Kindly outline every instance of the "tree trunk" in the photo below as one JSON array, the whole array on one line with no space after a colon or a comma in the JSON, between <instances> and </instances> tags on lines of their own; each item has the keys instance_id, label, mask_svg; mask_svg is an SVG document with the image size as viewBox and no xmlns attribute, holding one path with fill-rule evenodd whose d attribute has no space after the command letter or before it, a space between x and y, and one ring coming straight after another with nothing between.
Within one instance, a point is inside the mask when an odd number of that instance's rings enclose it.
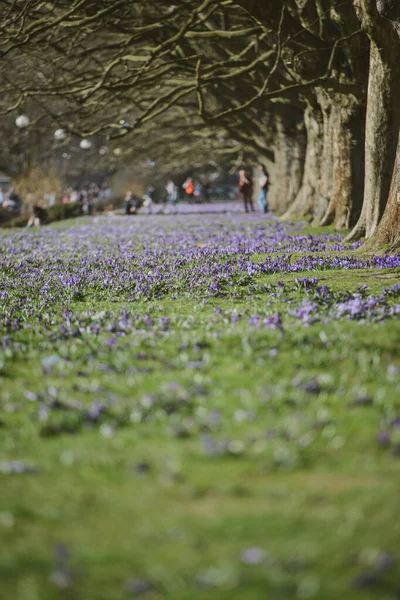
<instances>
[{"instance_id":1,"label":"tree trunk","mask_svg":"<svg viewBox=\"0 0 400 600\"><path fill-rule=\"evenodd\" d=\"M400 250L400 135L399 137L397 151L391 186L388 200L385 212L381 221L375 233L365 245L366 250L382 246L390 246L392 250Z\"/></svg>"},{"instance_id":2,"label":"tree trunk","mask_svg":"<svg viewBox=\"0 0 400 600\"><path fill-rule=\"evenodd\" d=\"M271 209L279 214L283 214L293 202L297 195L301 185L304 165L305 136L303 123L288 123L284 117L278 115L276 119L275 156L274 163L270 173L271 184L269 194L269 202Z\"/></svg>"},{"instance_id":3,"label":"tree trunk","mask_svg":"<svg viewBox=\"0 0 400 600\"><path fill-rule=\"evenodd\" d=\"M376 35L371 41L370 64L367 105L366 124L365 169L365 177L364 198L362 210L359 220L347 239L349 241L363 237L369 238L373 235L384 212L389 194L396 153L400 122L400 43L390 24L382 19L374 28Z\"/></svg>"},{"instance_id":4,"label":"tree trunk","mask_svg":"<svg viewBox=\"0 0 400 600\"><path fill-rule=\"evenodd\" d=\"M301 186L294 201L283 216L282 220L289 220L293 218L308 217L311 219L314 215L314 208L318 200L319 188L319 176L321 168L321 161L323 150L323 141L324 137L323 122L323 116L321 110L317 105L313 106L309 105L306 109L304 118L307 138L304 168Z\"/></svg>"},{"instance_id":5,"label":"tree trunk","mask_svg":"<svg viewBox=\"0 0 400 600\"><path fill-rule=\"evenodd\" d=\"M304 170L305 160L306 136L304 122L300 122L296 127L291 138L290 155L290 171L289 184L288 201L286 205L285 210L293 203L298 194L301 187Z\"/></svg>"},{"instance_id":6,"label":"tree trunk","mask_svg":"<svg viewBox=\"0 0 400 600\"><path fill-rule=\"evenodd\" d=\"M337 103L341 101L341 95L336 101L325 90L321 89L316 92L322 110L323 118L323 150L320 168L318 194L317 202L314 207L314 225L319 225L326 214L329 207L334 200L335 186L335 138L339 133L338 128L340 127L339 114Z\"/></svg>"},{"instance_id":7,"label":"tree trunk","mask_svg":"<svg viewBox=\"0 0 400 600\"><path fill-rule=\"evenodd\" d=\"M400 251L400 132L397 143L397 149L389 195L385 211L383 217L374 234L366 244L367 248L371 249L376 247L389 245L392 251ZM391 22L400 39L400 1L394 2L390 0L377 0L377 8L380 15ZM400 100L397 96L397 104L400 105Z\"/></svg>"},{"instance_id":8,"label":"tree trunk","mask_svg":"<svg viewBox=\"0 0 400 600\"><path fill-rule=\"evenodd\" d=\"M315 108L308 108L305 117L307 136L306 156L302 186L293 204L286 212L283 218L288 219L296 217L310 217L315 225L323 225L334 224L337 229L347 229L354 225L360 215L363 197L364 169L365 111L354 97L340 94L329 94L323 90L318 90L317 95L319 110Z\"/></svg>"},{"instance_id":9,"label":"tree trunk","mask_svg":"<svg viewBox=\"0 0 400 600\"><path fill-rule=\"evenodd\" d=\"M392 24L399 37L400 37L400 2L397 0L376 0L377 9L379 14L383 17L389 20Z\"/></svg>"},{"instance_id":10,"label":"tree trunk","mask_svg":"<svg viewBox=\"0 0 400 600\"><path fill-rule=\"evenodd\" d=\"M341 95L333 99L331 114L332 149L331 168L328 172L329 189L328 193L329 203L320 221L320 225L334 224L336 229L347 229L355 224L360 215L362 205L364 184L364 155L365 133L365 111L354 98Z\"/></svg>"}]
</instances>

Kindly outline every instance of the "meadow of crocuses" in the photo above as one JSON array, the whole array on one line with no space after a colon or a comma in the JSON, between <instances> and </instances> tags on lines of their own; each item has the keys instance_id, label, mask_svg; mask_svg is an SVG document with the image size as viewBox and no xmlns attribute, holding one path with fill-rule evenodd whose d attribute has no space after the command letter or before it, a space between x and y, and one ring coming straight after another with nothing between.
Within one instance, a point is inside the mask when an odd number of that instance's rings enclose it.
<instances>
[{"instance_id":1,"label":"meadow of crocuses","mask_svg":"<svg viewBox=\"0 0 400 600\"><path fill-rule=\"evenodd\" d=\"M97 217L34 230L0 230L0 598L10 600L118 600L126 598L236 600L400 598L400 359L400 256L364 254L359 243L346 245L341 234L309 230L304 223L283 223L273 217L243 214L228 204L225 213L201 208L175 216Z\"/></svg>"}]
</instances>

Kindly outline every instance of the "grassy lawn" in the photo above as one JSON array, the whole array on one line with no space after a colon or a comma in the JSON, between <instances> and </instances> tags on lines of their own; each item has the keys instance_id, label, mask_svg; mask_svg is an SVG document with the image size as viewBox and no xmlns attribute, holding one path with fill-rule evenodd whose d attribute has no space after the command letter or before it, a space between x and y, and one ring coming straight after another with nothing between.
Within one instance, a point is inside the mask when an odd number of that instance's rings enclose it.
<instances>
[{"instance_id":1,"label":"grassy lawn","mask_svg":"<svg viewBox=\"0 0 400 600\"><path fill-rule=\"evenodd\" d=\"M22 600L118 600L133 597L212 600L400 598L400 520L400 285L399 262L372 263L353 247L345 247L336 233L313 235L300 224L281 224L274 220L230 214L206 216L116 218L78 221L34 231L0 231L0 598Z\"/></svg>"}]
</instances>

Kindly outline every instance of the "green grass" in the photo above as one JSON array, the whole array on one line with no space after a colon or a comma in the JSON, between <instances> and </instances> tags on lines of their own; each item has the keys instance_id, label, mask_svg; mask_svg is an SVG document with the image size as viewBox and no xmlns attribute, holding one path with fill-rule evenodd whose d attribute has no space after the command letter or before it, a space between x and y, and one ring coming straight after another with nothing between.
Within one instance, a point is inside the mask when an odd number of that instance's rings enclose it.
<instances>
[{"instance_id":1,"label":"green grass","mask_svg":"<svg viewBox=\"0 0 400 600\"><path fill-rule=\"evenodd\" d=\"M232 600L314 598L327 600L367 598L392 599L400 585L398 569L381 572L377 586L353 589L354 577L375 569L378 551L400 556L400 461L391 448L377 445L378 430L400 413L399 321L362 323L345 320L317 323L307 329L289 317L283 331L248 327L248 317L264 310L269 294L259 292L254 296L196 299L181 298L128 304L101 302L93 296L70 307L77 317L107 310L107 323L125 307L131 315L170 316L170 329L141 327L109 348L106 343L112 334L60 336L61 308L53 307L53 322L38 321L13 335L13 348L4 352L0 381L1 425L0 432L1 460L21 459L38 467L38 473L0 474L0 598L22 600L118 600L136 596L126 588L127 581L142 577L156 585L149 598ZM61 409L50 414L52 436L38 417L40 394L47 402L53 393L55 387L62 401L109 401L111 412L91 428L79 426L75 412ZM312 273L334 291L353 291L366 282L372 294L398 280L398 272L369 271ZM64 543L71 552L72 585L64 589L54 573L54 547ZM261 564L242 564L241 552L254 547L266 550ZM216 456L209 456L204 447L204 435L227 445ZM294 281L295 276L282 274L259 277L258 284ZM75 434L56 434L56 424L77 426ZM372 405L350 406L363 393L373 397ZM302 385L314 379L319 382L319 393L306 392ZM45 374L42 359L56 354L57 362ZM287 311L287 303L276 298L272 310ZM305 294L293 289L290 298L298 303ZM246 314L237 324L230 323L231 314ZM26 400L25 390L39 395L38 401ZM138 473L138 463L148 463L148 473ZM155 394L156 402L148 404L147 394Z\"/></svg>"}]
</instances>

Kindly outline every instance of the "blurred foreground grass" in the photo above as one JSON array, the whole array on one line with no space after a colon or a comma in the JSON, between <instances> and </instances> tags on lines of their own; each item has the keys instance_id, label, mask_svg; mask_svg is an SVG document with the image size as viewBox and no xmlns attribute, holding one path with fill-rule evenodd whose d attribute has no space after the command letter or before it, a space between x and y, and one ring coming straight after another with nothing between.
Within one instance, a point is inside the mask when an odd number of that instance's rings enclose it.
<instances>
[{"instance_id":1,"label":"blurred foreground grass","mask_svg":"<svg viewBox=\"0 0 400 600\"><path fill-rule=\"evenodd\" d=\"M0 382L0 465L0 598L22 600L117 600L131 597L222 600L376 598L389 600L400 597L400 576L394 560L400 560L400 429L392 426L400 416L399 321L365 322L338 320L305 327L294 319L284 322L284 330L249 327L249 317L262 311L269 295L258 293L247 298L171 299L130 304L98 302L95 297L70 307L78 326L96 312L101 322L117 322L123 309L128 316L144 315L149 322L130 335L113 338L111 331L100 331L94 340L90 334L60 334L60 321L40 322L15 334L13 351L4 351ZM399 274L380 270L312 273L333 290L354 292L366 281L372 294L393 283ZM293 282L295 274L260 277L264 283ZM287 312L287 298L275 299L274 310ZM303 293L291 292L290 302L301 301ZM83 419L82 405L93 411ZM165 327L153 325L168 317Z\"/></svg>"}]
</instances>

